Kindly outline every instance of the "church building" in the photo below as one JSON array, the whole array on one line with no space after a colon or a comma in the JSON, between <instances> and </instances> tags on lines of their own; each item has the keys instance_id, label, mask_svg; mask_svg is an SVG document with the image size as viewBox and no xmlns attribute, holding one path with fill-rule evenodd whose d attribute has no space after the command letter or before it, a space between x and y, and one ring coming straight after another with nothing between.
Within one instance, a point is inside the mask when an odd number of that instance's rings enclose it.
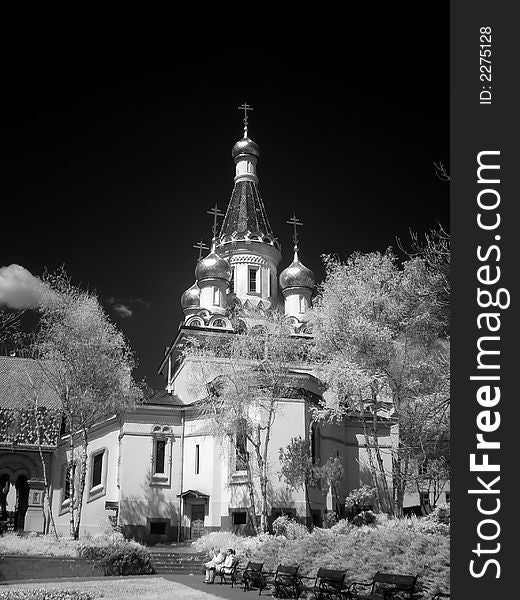
<instances>
[{"instance_id":1,"label":"church building","mask_svg":"<svg viewBox=\"0 0 520 600\"><path fill-rule=\"evenodd\" d=\"M180 302L184 317L157 369L164 377L164 389L157 391L123 420L114 417L96 425L89 438L87 478L80 531L94 533L106 527L109 517L127 536L151 544L193 539L205 532L223 530L247 533L249 504L245 467L232 444L213 434L199 408L202 399L190 384L197 363L186 350L186 340L211 335L223 340L255 325L255 315L278 309L290 323L295 342L308 340L313 334L307 319L316 285L314 273L301 262L296 229L298 218L291 218L295 231L293 253L284 256L260 194L258 170L260 148L249 136L245 104L244 134L231 150L236 173L230 199L224 215L216 206L210 211L214 218L212 247L197 246L210 251L194 265L194 281L188 281ZM284 512L320 526L328 512L333 512L350 491L370 482L369 465L362 425L355 415L340 424L313 422L312 407L318 404L325 389L313 365L305 361L292 367L287 393L278 399L269 452L270 521ZM43 507L42 468L33 439L24 444L7 438L0 440L0 480L5 490L2 513L16 515L15 528L42 532L48 525ZM308 503L303 490L290 490L280 475L279 450L297 436L309 442L314 458L322 464L330 458L340 458L345 473L334 498L331 490L310 487ZM67 435L54 432L45 448L47 475L51 484L51 502L58 531L66 535L69 529L70 482L67 478ZM379 443L387 472L392 473L391 448L396 442L396 427L390 417L379 421ZM0 369L21 370L23 358L0 357ZM13 390L7 392L0 375L0 400L7 411L13 404ZM49 409L56 409L55 399L50 398ZM236 320L232 314L246 315ZM219 227L218 216L224 217ZM213 370L218 376L218 363Z\"/></svg>"}]
</instances>

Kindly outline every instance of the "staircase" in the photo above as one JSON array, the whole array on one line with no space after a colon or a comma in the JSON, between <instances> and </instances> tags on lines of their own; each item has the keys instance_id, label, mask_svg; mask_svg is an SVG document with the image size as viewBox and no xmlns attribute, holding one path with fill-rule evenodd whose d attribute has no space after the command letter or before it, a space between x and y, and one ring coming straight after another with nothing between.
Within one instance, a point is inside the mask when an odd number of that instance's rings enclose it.
<instances>
[{"instance_id":1,"label":"staircase","mask_svg":"<svg viewBox=\"0 0 520 600\"><path fill-rule=\"evenodd\" d=\"M184 574L203 575L203 563L206 559L205 553L194 553L162 551L155 551L150 549L151 558L157 574Z\"/></svg>"}]
</instances>

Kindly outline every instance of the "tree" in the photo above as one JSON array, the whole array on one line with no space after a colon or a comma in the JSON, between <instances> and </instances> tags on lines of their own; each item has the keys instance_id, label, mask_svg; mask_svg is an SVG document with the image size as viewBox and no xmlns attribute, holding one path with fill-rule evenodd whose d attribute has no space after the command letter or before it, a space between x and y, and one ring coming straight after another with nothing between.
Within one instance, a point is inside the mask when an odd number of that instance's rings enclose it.
<instances>
[{"instance_id":1,"label":"tree","mask_svg":"<svg viewBox=\"0 0 520 600\"><path fill-rule=\"evenodd\" d=\"M242 461L246 470L251 514L254 528L258 531L256 524L256 495L259 499L260 531L267 532L269 508L269 452L272 430L278 407L277 402L291 386L291 366L300 359L305 345L290 337L291 331L289 324L280 314L271 313L257 313L253 318L243 319L248 326L240 332L229 333L226 338L222 336L200 335L191 339L186 349L185 356L194 366L192 381L195 391L205 396L199 405L201 418L205 419L212 434L231 445Z\"/></svg>"},{"instance_id":2,"label":"tree","mask_svg":"<svg viewBox=\"0 0 520 600\"><path fill-rule=\"evenodd\" d=\"M79 535L87 466L87 450L90 431L95 424L113 416L120 416L143 399L142 388L134 382L131 373L135 366L135 358L124 336L108 318L95 295L73 286L65 274L61 272L55 275L49 274L43 279L48 291L45 301L41 305L40 325L31 347L33 357L37 363L46 386L50 387L59 398L69 439L68 470L70 485L70 536L77 539Z\"/></svg>"},{"instance_id":3,"label":"tree","mask_svg":"<svg viewBox=\"0 0 520 600\"><path fill-rule=\"evenodd\" d=\"M442 275L422 256L411 257L400 265L391 250L384 253L354 254L345 262L325 256L326 278L320 288L312 315L317 359L321 363L322 377L329 388L318 416L322 418L339 419L355 414L362 422L371 474L379 503L391 512L401 513L405 489L410 480L414 459L423 447L440 447L436 439L445 435L448 424L449 392L449 341L447 337L447 316ZM399 442L393 453L392 474L386 472L378 443L378 422L383 417L395 420L399 428ZM387 485L391 474L393 482L393 494Z\"/></svg>"},{"instance_id":4,"label":"tree","mask_svg":"<svg viewBox=\"0 0 520 600\"><path fill-rule=\"evenodd\" d=\"M281 468L281 474L290 489L297 490L303 488L307 507L307 514L311 515L311 508L308 490L309 486L314 486L318 484L321 475L319 467L314 463L309 446L308 442L300 437L291 438L290 443L284 448L280 448L279 453L279 457Z\"/></svg>"},{"instance_id":5,"label":"tree","mask_svg":"<svg viewBox=\"0 0 520 600\"><path fill-rule=\"evenodd\" d=\"M22 313L22 311L9 309L5 307L0 306L0 354L6 354L14 348L20 336L20 324Z\"/></svg>"},{"instance_id":6,"label":"tree","mask_svg":"<svg viewBox=\"0 0 520 600\"><path fill-rule=\"evenodd\" d=\"M339 457L331 457L320 467L320 480L330 488L334 501L334 508L336 516L339 520L340 516L340 502L338 488L339 484L344 477L344 471L343 466Z\"/></svg>"}]
</instances>

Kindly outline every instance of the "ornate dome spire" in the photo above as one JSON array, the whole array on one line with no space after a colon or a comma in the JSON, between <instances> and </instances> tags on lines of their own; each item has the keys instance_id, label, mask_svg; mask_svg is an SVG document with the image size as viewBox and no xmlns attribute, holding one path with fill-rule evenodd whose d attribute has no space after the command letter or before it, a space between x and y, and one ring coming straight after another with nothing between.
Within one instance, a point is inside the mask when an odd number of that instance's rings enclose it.
<instances>
[{"instance_id":1,"label":"ornate dome spire","mask_svg":"<svg viewBox=\"0 0 520 600\"><path fill-rule=\"evenodd\" d=\"M313 272L299 261L298 254L298 247L294 246L294 258L292 263L285 269L281 273L279 279L280 283L280 287L282 291L292 288L307 288L312 290L315 285L315 277Z\"/></svg>"},{"instance_id":2,"label":"ornate dome spire","mask_svg":"<svg viewBox=\"0 0 520 600\"><path fill-rule=\"evenodd\" d=\"M219 238L219 245L240 240L251 240L276 246L279 250L279 244L273 233L258 187L258 177L256 171L260 150L257 144L248 137L248 118L247 111L253 109L245 102L239 109L244 110L244 136L233 147L232 156L236 165L235 183L231 197L221 228Z\"/></svg>"},{"instance_id":3,"label":"ornate dome spire","mask_svg":"<svg viewBox=\"0 0 520 600\"><path fill-rule=\"evenodd\" d=\"M312 271L306 267L299 261L298 252L298 236L297 227L304 224L294 215L286 223L293 225L294 229L293 237L294 247L294 255L293 262L285 269L281 273L279 279L282 292L291 288L307 288L311 290L315 287L315 277Z\"/></svg>"}]
</instances>

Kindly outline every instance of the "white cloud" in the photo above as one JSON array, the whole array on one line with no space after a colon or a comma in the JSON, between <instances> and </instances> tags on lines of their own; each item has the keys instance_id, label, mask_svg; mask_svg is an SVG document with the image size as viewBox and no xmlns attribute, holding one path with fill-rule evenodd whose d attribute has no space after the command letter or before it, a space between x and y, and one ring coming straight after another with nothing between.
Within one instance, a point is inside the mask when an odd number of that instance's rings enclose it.
<instances>
[{"instance_id":1,"label":"white cloud","mask_svg":"<svg viewBox=\"0 0 520 600\"><path fill-rule=\"evenodd\" d=\"M147 310L151 307L150 303L140 298L115 298L114 296L110 296L105 299L112 309L120 318L129 318L133 316L136 310L143 309L143 308Z\"/></svg>"},{"instance_id":2,"label":"white cloud","mask_svg":"<svg viewBox=\"0 0 520 600\"><path fill-rule=\"evenodd\" d=\"M14 309L35 308L44 304L49 293L49 288L38 278L34 276L26 269L22 266L16 264L12 264L8 266L0 267L0 306L6 306Z\"/></svg>"},{"instance_id":3,"label":"white cloud","mask_svg":"<svg viewBox=\"0 0 520 600\"><path fill-rule=\"evenodd\" d=\"M118 315L119 316L123 318L129 318L133 316L133 310L128 306L122 303L118 302L118 303L113 304L113 309Z\"/></svg>"}]
</instances>

